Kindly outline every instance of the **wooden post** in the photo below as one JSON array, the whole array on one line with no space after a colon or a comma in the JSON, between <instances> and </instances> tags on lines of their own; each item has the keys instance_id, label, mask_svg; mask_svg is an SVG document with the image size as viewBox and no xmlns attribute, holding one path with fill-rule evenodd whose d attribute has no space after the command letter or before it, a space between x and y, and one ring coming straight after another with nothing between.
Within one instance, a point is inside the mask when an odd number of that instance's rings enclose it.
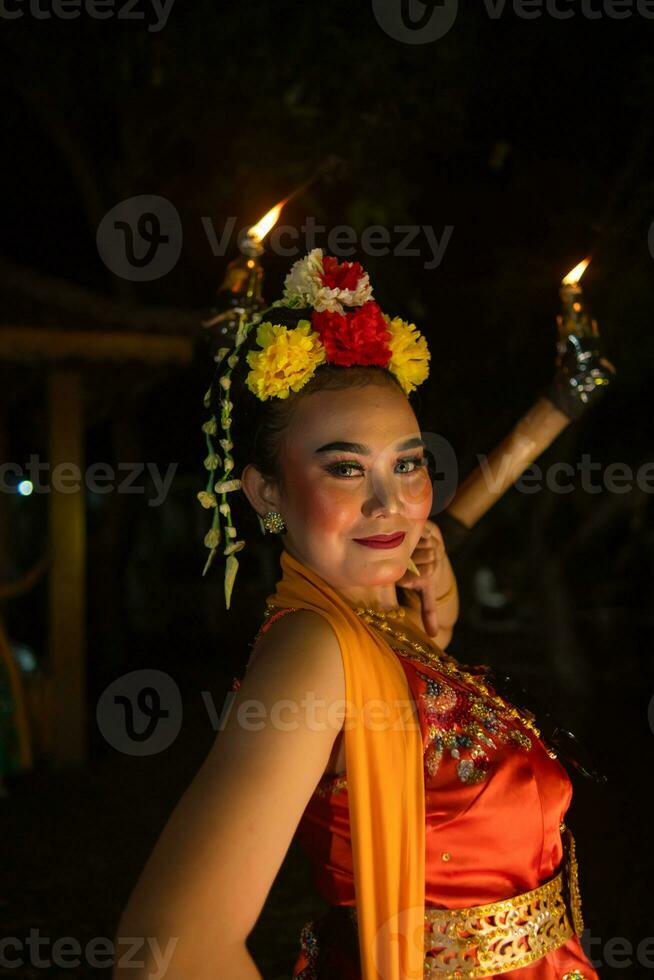
<instances>
[{"instance_id":1,"label":"wooden post","mask_svg":"<svg viewBox=\"0 0 654 980\"><path fill-rule=\"evenodd\" d=\"M49 639L50 687L49 698L52 726L51 756L54 768L83 764L87 760L85 582L86 532L84 460L84 412L82 375L78 368L53 367L49 374L48 385L50 425L49 518L51 563L49 578ZM57 469L62 463L67 466L58 473Z\"/></svg>"}]
</instances>

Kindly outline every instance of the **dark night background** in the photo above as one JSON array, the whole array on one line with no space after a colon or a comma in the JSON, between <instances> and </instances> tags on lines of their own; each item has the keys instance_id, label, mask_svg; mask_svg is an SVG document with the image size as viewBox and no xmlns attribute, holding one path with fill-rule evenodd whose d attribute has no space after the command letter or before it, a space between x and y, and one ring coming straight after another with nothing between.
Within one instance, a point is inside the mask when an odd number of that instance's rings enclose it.
<instances>
[{"instance_id":1,"label":"dark night background","mask_svg":"<svg viewBox=\"0 0 654 980\"><path fill-rule=\"evenodd\" d=\"M87 653L88 763L59 769L38 753L32 771L8 773L1 806L4 872L0 895L3 935L25 937L33 927L50 937L113 937L118 916L153 844L216 737L200 692L210 692L219 710L234 675L241 672L276 571L259 540L243 551L231 611L225 611L221 568L201 578L207 517L194 496L205 484L202 398L213 368L202 328L228 262L238 254L233 236L224 255L213 255L201 218L210 218L218 232L232 215L238 229L252 224L333 155L334 166L283 210L282 224L369 227L409 225L454 228L441 264L431 269L423 235L418 257L354 255L365 264L382 309L415 320L432 350L430 379L421 394L421 427L450 439L464 477L528 410L553 375L559 281L585 254L594 256L582 284L617 375L605 397L559 437L537 463L577 462L587 453L602 471L616 461L636 469L653 458L651 366L654 358L654 261L647 238L654 215L654 22L642 16L587 18L575 2L573 19L523 19L508 7L494 20L481 3L467 5L445 37L428 44L403 44L382 30L369 3L176 2L163 29L153 32L150 8L143 21L37 19L24 4L22 19L0 19L2 121L0 267L1 331L17 326L183 333L194 338L196 354L188 365L97 364L85 370L85 463L142 460L177 469L163 506L148 508L146 494L87 494ZM604 787L572 774L575 793L568 820L576 835L584 916L594 945L586 947L604 977L652 975L636 946L653 933L649 792L654 754L648 707L654 691L652 648L654 545L652 489L585 493L576 480L574 493L522 495L513 487L482 520L455 561L462 610L448 651L465 663L494 663L518 678L588 745L609 780ZM145 667L168 671L183 693L184 719L180 735L166 751L142 758L120 754L105 743L95 723L95 705L106 686L125 672ZM127 197L160 194L178 209L184 244L173 271L148 282L131 282L112 273L99 256L95 233L105 213ZM266 980L290 977L302 924L322 908L300 851L293 844L248 944ZM44 362L14 364L0 346L2 448L9 462L48 457ZM47 494L2 493L1 582L21 578L41 556L47 540ZM24 596L0 602L0 614L13 644L32 650L38 671L48 673L47 578ZM291 261L265 251L265 298L276 299ZM91 976L100 970L25 967L0 969L0 976ZM631 957L615 944L613 966L604 949L617 936L632 945Z\"/></svg>"}]
</instances>

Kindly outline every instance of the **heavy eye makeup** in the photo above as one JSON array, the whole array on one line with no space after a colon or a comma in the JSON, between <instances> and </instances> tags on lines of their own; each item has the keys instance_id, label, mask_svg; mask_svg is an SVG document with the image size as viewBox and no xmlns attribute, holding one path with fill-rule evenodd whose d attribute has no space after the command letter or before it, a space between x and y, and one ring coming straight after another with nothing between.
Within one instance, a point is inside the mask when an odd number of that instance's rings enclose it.
<instances>
[{"instance_id":1,"label":"heavy eye makeup","mask_svg":"<svg viewBox=\"0 0 654 980\"><path fill-rule=\"evenodd\" d=\"M347 475L342 472L343 469L357 470L362 475L365 471L364 466L355 460L339 460L331 463L324 467L325 471L337 478L349 480L353 478ZM398 458L396 465L411 464L413 468L405 471L400 471L399 475L413 475L423 467L427 466L427 460L426 456L422 455L421 456L405 457Z\"/></svg>"}]
</instances>

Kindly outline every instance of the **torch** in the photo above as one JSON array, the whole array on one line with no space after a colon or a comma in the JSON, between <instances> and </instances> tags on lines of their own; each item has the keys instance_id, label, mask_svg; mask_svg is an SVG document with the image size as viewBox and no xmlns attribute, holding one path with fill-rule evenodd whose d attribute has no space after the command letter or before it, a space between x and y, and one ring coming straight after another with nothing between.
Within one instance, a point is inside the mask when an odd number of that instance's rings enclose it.
<instances>
[{"instance_id":1,"label":"torch","mask_svg":"<svg viewBox=\"0 0 654 980\"><path fill-rule=\"evenodd\" d=\"M592 400L596 402L610 383L615 367L602 354L600 333L597 322L590 315L584 302L580 280L591 261L589 256L572 269L563 279L560 287L561 313L557 317L558 336L557 345L557 374L545 394L571 421L578 419Z\"/></svg>"},{"instance_id":2,"label":"torch","mask_svg":"<svg viewBox=\"0 0 654 980\"><path fill-rule=\"evenodd\" d=\"M491 453L484 467L478 467L460 484L450 504L438 519L448 552L455 551L466 539L469 531L491 507L573 420L578 420L592 401L596 402L609 385L616 369L602 354L601 340L597 323L590 315L584 302L580 280L591 260L586 258L572 269L562 280L560 286L561 312L557 317L558 336L557 341L556 373L553 380L530 409ZM486 472L497 474L492 487L487 486Z\"/></svg>"},{"instance_id":3,"label":"torch","mask_svg":"<svg viewBox=\"0 0 654 980\"><path fill-rule=\"evenodd\" d=\"M262 291L264 270L260 260L264 250L262 241L279 219L282 209L290 198L286 198L277 204L239 238L238 244L240 255L228 264L209 319L202 322L202 326L208 331L208 346L214 359L219 348L233 347L240 329L252 319L253 315L265 307Z\"/></svg>"}]
</instances>

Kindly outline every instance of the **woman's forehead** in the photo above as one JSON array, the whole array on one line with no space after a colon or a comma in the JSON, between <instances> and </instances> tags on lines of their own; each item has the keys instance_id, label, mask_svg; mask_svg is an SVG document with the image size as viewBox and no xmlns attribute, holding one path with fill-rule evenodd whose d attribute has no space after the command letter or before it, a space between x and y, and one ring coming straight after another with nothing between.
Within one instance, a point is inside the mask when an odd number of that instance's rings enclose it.
<instances>
[{"instance_id":1,"label":"woman's forehead","mask_svg":"<svg viewBox=\"0 0 654 980\"><path fill-rule=\"evenodd\" d=\"M415 414L407 399L399 392L377 386L367 386L366 388L316 392L301 400L293 419L293 442L311 446L313 451L332 442L347 442L367 445L375 452L411 436L418 436L420 431Z\"/></svg>"}]
</instances>

